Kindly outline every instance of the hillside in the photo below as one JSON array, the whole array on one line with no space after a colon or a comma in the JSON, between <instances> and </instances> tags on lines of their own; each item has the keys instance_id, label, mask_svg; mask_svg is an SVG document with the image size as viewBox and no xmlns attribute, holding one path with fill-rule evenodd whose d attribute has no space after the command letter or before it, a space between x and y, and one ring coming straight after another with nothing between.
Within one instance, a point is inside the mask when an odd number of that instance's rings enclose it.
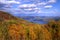
<instances>
[{"instance_id":1,"label":"hillside","mask_svg":"<svg viewBox=\"0 0 60 40\"><path fill-rule=\"evenodd\" d=\"M17 18L6 12L0 11L0 20L10 20L15 19L16 21Z\"/></svg>"},{"instance_id":2,"label":"hillside","mask_svg":"<svg viewBox=\"0 0 60 40\"><path fill-rule=\"evenodd\" d=\"M52 22L49 22L48 24L42 25L41 24L35 24L35 23L32 23L25 20L24 20L20 18L17 18L8 13L0 11L0 40L59 40L60 36L59 34L60 34L60 30L58 30L56 31L55 25L57 25L58 28L60 28L59 26L60 24L59 24L60 22L59 23L57 21L56 24L55 24L55 21ZM57 34L56 32L59 31ZM55 36L55 33L56 33L56 36ZM52 27L54 27L53 29ZM58 24L58 25L57 25ZM59 36L58 36L59 35Z\"/></svg>"},{"instance_id":3,"label":"hillside","mask_svg":"<svg viewBox=\"0 0 60 40\"><path fill-rule=\"evenodd\" d=\"M5 12L0 11L0 20L1 20L0 22L0 40L40 40L41 39L41 40L45 40L46 39L46 40L50 40L51 39L51 36L47 29L41 25L38 24L31 23L24 20L23 19L17 18L11 15L12 15ZM1 19L6 20L6 21L2 21ZM17 19L17 20L16 20ZM2 21L2 22L1 21Z\"/></svg>"}]
</instances>

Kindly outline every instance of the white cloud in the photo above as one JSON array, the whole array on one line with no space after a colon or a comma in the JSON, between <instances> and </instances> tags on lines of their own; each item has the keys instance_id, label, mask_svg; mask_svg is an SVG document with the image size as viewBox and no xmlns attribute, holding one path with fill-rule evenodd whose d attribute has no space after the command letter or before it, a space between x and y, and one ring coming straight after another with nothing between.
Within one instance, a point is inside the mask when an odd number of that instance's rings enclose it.
<instances>
[{"instance_id":1,"label":"white cloud","mask_svg":"<svg viewBox=\"0 0 60 40\"><path fill-rule=\"evenodd\" d=\"M20 2L16 1L8 1L6 2L10 4L11 3L17 4L20 4Z\"/></svg>"},{"instance_id":2,"label":"white cloud","mask_svg":"<svg viewBox=\"0 0 60 40\"><path fill-rule=\"evenodd\" d=\"M20 6L19 4L19 9L21 9L21 11L25 11L23 12L28 14L31 13L36 13L40 12L38 13L42 12L39 10L41 9L36 6L38 5L32 4L21 4Z\"/></svg>"},{"instance_id":3,"label":"white cloud","mask_svg":"<svg viewBox=\"0 0 60 40\"><path fill-rule=\"evenodd\" d=\"M20 4L20 2L14 0L10 1L6 0L0 0L0 3L5 4Z\"/></svg>"},{"instance_id":4,"label":"white cloud","mask_svg":"<svg viewBox=\"0 0 60 40\"><path fill-rule=\"evenodd\" d=\"M51 3L55 3L57 1L55 0L50 0L47 2Z\"/></svg>"},{"instance_id":5,"label":"white cloud","mask_svg":"<svg viewBox=\"0 0 60 40\"><path fill-rule=\"evenodd\" d=\"M29 14L30 13L43 13L44 12L45 14L45 10L43 11L44 8L50 8L54 7L50 4L53 3L57 2L55 1L57 0L51 0L44 2L39 2L38 0L34 1L36 0L33 1L37 3L35 5L34 3L28 4L21 4L20 3L19 1L11 0L10 1L4 0L0 0L0 3L7 4L9 5L4 6L7 8L12 7L10 4L19 4L21 5L18 6L18 8L14 9L10 8L12 9L7 9L5 10L10 10L16 12L25 13ZM48 9L47 10L48 13ZM25 1L26 1L27 0L25 0Z\"/></svg>"},{"instance_id":6,"label":"white cloud","mask_svg":"<svg viewBox=\"0 0 60 40\"><path fill-rule=\"evenodd\" d=\"M23 4L18 6L21 8L26 7L24 8L29 7L36 7L36 5L34 4Z\"/></svg>"},{"instance_id":7,"label":"white cloud","mask_svg":"<svg viewBox=\"0 0 60 40\"><path fill-rule=\"evenodd\" d=\"M40 2L42 3L38 3L37 5L42 5L40 6L45 5L48 3L44 2Z\"/></svg>"},{"instance_id":8,"label":"white cloud","mask_svg":"<svg viewBox=\"0 0 60 40\"><path fill-rule=\"evenodd\" d=\"M48 6L44 6L44 8L52 8L54 6L50 5L46 5Z\"/></svg>"},{"instance_id":9,"label":"white cloud","mask_svg":"<svg viewBox=\"0 0 60 40\"><path fill-rule=\"evenodd\" d=\"M26 13L35 13L35 9L33 9L37 6L34 4L21 4L23 5L19 5L19 8Z\"/></svg>"},{"instance_id":10,"label":"white cloud","mask_svg":"<svg viewBox=\"0 0 60 40\"><path fill-rule=\"evenodd\" d=\"M28 9L23 9L25 10L29 10L29 11L33 9L30 8Z\"/></svg>"}]
</instances>

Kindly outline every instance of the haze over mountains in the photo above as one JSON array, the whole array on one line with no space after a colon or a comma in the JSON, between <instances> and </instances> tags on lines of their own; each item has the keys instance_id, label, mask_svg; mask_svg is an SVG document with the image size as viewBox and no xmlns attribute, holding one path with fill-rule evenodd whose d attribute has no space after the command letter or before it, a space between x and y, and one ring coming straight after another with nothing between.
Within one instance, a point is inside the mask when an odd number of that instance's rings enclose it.
<instances>
[{"instance_id":1,"label":"haze over mountains","mask_svg":"<svg viewBox=\"0 0 60 40\"><path fill-rule=\"evenodd\" d=\"M18 17L31 22L41 24L45 24L49 22L51 20L57 20L55 21L60 20L60 17L58 16L16 16Z\"/></svg>"},{"instance_id":2,"label":"haze over mountains","mask_svg":"<svg viewBox=\"0 0 60 40\"><path fill-rule=\"evenodd\" d=\"M52 13L53 14L49 13L51 14L47 13L39 13L41 14L35 13L37 14L33 13L35 14L30 14L18 13L14 14L10 13L10 14L19 18L21 18L30 22L41 24L49 23L47 22L52 19L57 20L59 20L60 18L60 13L59 15L55 13L54 14ZM8 13L9 13L9 12L8 11Z\"/></svg>"},{"instance_id":3,"label":"haze over mountains","mask_svg":"<svg viewBox=\"0 0 60 40\"><path fill-rule=\"evenodd\" d=\"M57 16L60 17L60 13L56 14L58 13L36 13L28 14L30 13L27 14L21 13L17 13L12 15L19 16L47 16L52 17L50 16L55 17Z\"/></svg>"}]
</instances>

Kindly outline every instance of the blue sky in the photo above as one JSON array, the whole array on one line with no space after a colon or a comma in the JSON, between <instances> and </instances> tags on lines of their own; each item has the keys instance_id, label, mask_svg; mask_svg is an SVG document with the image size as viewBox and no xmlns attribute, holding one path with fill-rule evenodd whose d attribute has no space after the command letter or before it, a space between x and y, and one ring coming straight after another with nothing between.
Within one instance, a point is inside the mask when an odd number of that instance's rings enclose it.
<instances>
[{"instance_id":1,"label":"blue sky","mask_svg":"<svg viewBox=\"0 0 60 40\"><path fill-rule=\"evenodd\" d=\"M51 15L55 16L53 15L58 15L59 17L60 13L60 0L0 0L0 10L10 12L12 14L18 15L19 14L36 14L47 15L47 16Z\"/></svg>"}]
</instances>

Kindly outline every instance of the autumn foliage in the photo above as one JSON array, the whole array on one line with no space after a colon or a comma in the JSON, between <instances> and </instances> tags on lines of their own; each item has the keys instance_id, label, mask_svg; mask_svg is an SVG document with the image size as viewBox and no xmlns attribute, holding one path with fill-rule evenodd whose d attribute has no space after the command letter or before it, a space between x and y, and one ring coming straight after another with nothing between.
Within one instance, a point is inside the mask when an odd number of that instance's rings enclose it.
<instances>
[{"instance_id":1,"label":"autumn foliage","mask_svg":"<svg viewBox=\"0 0 60 40\"><path fill-rule=\"evenodd\" d=\"M35 24L35 23L28 22L20 18L21 19L17 18L16 18L10 15L11 14L6 14L5 12L0 12L0 16L1 14L0 19L0 40L60 40L60 21L56 21L52 20L47 24L42 24L44 25L39 24ZM6 16L7 15L7 18ZM8 15L9 15L9 16L8 17Z\"/></svg>"},{"instance_id":2,"label":"autumn foliage","mask_svg":"<svg viewBox=\"0 0 60 40\"><path fill-rule=\"evenodd\" d=\"M2 30L0 33L4 36L3 38L1 35L1 39L4 40L2 39L6 40L4 39L9 40L51 40L51 35L49 31L48 33L48 30L42 25L30 23L31 24L27 24L15 23L16 21L14 23L11 21L6 21L8 22L3 22L0 27L2 27L1 31ZM5 27L5 28L4 29L4 27ZM4 31L5 31L5 32L4 33ZM5 34L5 33L6 33L7 34ZM4 35L3 35L3 34L4 34Z\"/></svg>"}]
</instances>

